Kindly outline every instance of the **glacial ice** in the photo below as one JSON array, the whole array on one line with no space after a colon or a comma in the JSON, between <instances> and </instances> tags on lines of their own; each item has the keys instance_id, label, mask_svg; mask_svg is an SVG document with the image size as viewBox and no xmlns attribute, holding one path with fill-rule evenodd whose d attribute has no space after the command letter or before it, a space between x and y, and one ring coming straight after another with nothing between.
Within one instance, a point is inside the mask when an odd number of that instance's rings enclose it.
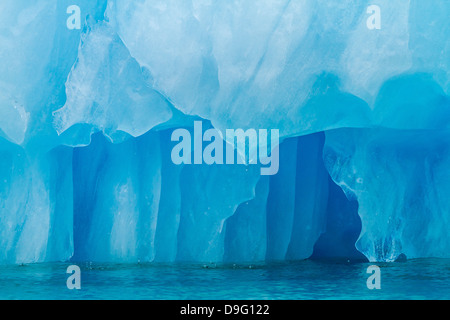
<instances>
[{"instance_id":1,"label":"glacial ice","mask_svg":"<svg viewBox=\"0 0 450 320\"><path fill-rule=\"evenodd\" d=\"M448 236L449 226L449 203L447 194L449 179L448 164L449 154L449 130L405 130L401 131L392 129L343 129L327 133L327 145L325 149L325 161L332 177L350 197L357 197L362 225L361 234L357 242L357 248L373 261L394 261L402 252L409 258L432 257L448 257L450 241Z\"/></svg>"},{"instance_id":2,"label":"glacial ice","mask_svg":"<svg viewBox=\"0 0 450 320\"><path fill-rule=\"evenodd\" d=\"M54 113L56 131L60 134L76 124L89 124L101 131L113 140L118 131L125 132L135 137L143 135L157 125L168 121L172 115L169 103L157 92L148 86L146 77L140 66L131 56L113 29L105 23L100 22L85 27L86 31L81 37L81 43L77 60L70 73L66 85L66 92L67 98L65 106ZM118 105L130 107L126 108L114 108Z\"/></svg>"},{"instance_id":3,"label":"glacial ice","mask_svg":"<svg viewBox=\"0 0 450 320\"><path fill-rule=\"evenodd\" d=\"M173 262L246 262L335 257L366 258L372 261L394 261L402 253L409 258L430 257L450 257L450 177L446 170L450 163L450 25L448 21L450 2L446 0L375 1L382 11L381 30L367 29L368 8L374 1L282 0L190 0L106 0L48 1L3 0L0 4L0 264L54 261ZM261 176L259 165L174 165L171 160L171 132L178 127L192 130L193 120L203 120L205 130L210 126L223 131L229 128L280 129L280 170L276 176ZM76 3L81 9L82 30L67 30L67 7Z\"/></svg>"}]
</instances>

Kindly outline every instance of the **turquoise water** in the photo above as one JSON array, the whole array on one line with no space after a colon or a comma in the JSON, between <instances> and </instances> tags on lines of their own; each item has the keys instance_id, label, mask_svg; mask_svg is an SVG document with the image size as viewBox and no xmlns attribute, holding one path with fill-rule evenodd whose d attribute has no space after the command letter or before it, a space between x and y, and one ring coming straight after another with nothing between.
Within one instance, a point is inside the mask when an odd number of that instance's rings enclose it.
<instances>
[{"instance_id":1,"label":"turquoise water","mask_svg":"<svg viewBox=\"0 0 450 320\"><path fill-rule=\"evenodd\" d=\"M355 263L331 261L310 261L248 265L228 265L136 264L136 265L80 263L81 273L81 290L69 290L66 286L66 280L70 275L65 272L70 263L44 264L17 266L0 266L0 299L195 299L315 299L450 299L450 259L418 259L401 263L377 264L381 269L381 290L369 290L366 285L367 278L371 275L366 273L369 263Z\"/></svg>"}]
</instances>

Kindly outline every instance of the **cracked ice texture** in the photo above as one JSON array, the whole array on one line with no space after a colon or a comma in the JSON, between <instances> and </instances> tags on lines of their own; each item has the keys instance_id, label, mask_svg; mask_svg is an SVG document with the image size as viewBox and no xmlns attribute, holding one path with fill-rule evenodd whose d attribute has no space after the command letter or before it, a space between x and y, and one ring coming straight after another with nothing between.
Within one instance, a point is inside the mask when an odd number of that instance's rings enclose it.
<instances>
[{"instance_id":1,"label":"cracked ice texture","mask_svg":"<svg viewBox=\"0 0 450 320\"><path fill-rule=\"evenodd\" d=\"M354 244L371 261L393 261L402 253L410 257L449 257L449 204L446 196L450 180L444 169L448 167L450 50L449 0L410 1L246 0L145 0L133 1L117 0L77 1L84 24L81 31L66 29L66 9L73 1L23 0L3 0L0 4L0 248L0 263L38 262L70 259L108 261L243 261L297 259L341 253L355 257ZM218 128L275 128L281 130L280 173L272 178L260 177L255 167L175 166L170 162L170 129L189 126L199 116ZM368 30L366 8L374 3L381 7L381 30ZM350 200L346 200L335 184L341 187ZM357 210L361 218L362 230L355 216Z\"/></svg>"}]
</instances>

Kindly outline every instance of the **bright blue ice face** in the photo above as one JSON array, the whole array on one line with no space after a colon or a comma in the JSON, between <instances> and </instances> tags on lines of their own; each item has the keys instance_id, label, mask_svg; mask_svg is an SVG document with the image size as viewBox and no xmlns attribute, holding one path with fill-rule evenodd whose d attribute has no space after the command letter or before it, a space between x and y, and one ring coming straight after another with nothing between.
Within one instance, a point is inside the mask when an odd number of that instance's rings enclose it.
<instances>
[{"instance_id":1,"label":"bright blue ice face","mask_svg":"<svg viewBox=\"0 0 450 320\"><path fill-rule=\"evenodd\" d=\"M2 0L0 7L0 263L21 263L69 260L113 262L159 261L186 261L219 262L305 259L311 257L367 258L372 261L393 261L402 253L409 257L450 257L449 143L450 133L450 25L448 21L450 2L446 0L376 1L356 1L301 0L297 1L127 0L28 1ZM228 129L279 129L279 174L262 177L260 165L175 165L171 159L171 133L180 127L191 131L195 119L224 132Z\"/></svg>"}]
</instances>

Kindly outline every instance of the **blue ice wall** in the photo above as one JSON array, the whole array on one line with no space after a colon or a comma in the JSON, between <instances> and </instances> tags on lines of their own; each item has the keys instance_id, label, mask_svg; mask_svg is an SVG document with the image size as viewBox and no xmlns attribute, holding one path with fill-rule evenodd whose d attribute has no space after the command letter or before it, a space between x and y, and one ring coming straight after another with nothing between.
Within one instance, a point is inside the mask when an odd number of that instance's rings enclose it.
<instances>
[{"instance_id":1,"label":"blue ice wall","mask_svg":"<svg viewBox=\"0 0 450 320\"><path fill-rule=\"evenodd\" d=\"M0 262L5 263L29 263L39 261L56 261L70 258L73 253L73 196L72 173L72 149L67 147L58 147L44 154L32 158L28 156L24 149L5 140L0 137L0 197L1 201L0 212L1 239Z\"/></svg>"},{"instance_id":2,"label":"blue ice wall","mask_svg":"<svg viewBox=\"0 0 450 320\"><path fill-rule=\"evenodd\" d=\"M358 201L362 227L361 234L356 244L357 248L373 261L393 261L402 253L410 258L427 257L448 257L449 237L448 239L449 222L447 188L449 181L447 160L449 155L448 130L413 130L403 131L388 129L379 130L371 129L362 130L346 129L327 133L327 145L325 149L325 161L332 177L350 197Z\"/></svg>"},{"instance_id":3,"label":"blue ice wall","mask_svg":"<svg viewBox=\"0 0 450 320\"><path fill-rule=\"evenodd\" d=\"M401 253L409 257L450 257L449 217L448 134L450 127L450 45L449 0L371 1L302 1L106 0L48 1L3 0L0 5L0 263L23 263L65 260L131 262L144 261L225 262L341 257L358 259L360 253L372 261L394 261ZM204 129L280 129L280 138L278 175L261 177L259 165L175 165L171 159L173 129L186 128L193 133L193 120L204 120ZM369 30L367 8L375 3L381 9L381 29ZM67 28L67 8L75 3L80 9L81 29Z\"/></svg>"}]
</instances>

